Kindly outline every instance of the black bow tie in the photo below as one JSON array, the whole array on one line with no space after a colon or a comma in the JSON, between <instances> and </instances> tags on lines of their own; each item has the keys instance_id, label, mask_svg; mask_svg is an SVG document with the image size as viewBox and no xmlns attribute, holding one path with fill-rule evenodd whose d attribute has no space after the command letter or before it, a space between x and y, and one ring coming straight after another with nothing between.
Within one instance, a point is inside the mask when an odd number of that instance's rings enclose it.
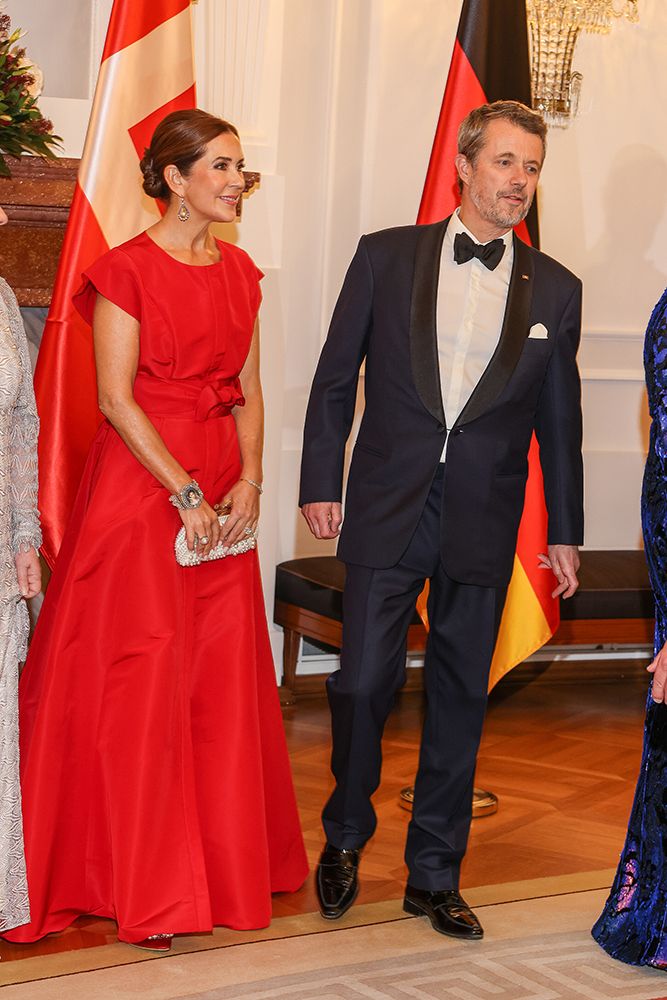
<instances>
[{"instance_id":1,"label":"black bow tie","mask_svg":"<svg viewBox=\"0 0 667 1000\"><path fill-rule=\"evenodd\" d=\"M489 270L494 270L502 259L506 245L502 239L496 239L486 244L480 244L473 241L467 233L457 233L454 238L454 260L459 265L467 262L474 257L478 258Z\"/></svg>"}]
</instances>

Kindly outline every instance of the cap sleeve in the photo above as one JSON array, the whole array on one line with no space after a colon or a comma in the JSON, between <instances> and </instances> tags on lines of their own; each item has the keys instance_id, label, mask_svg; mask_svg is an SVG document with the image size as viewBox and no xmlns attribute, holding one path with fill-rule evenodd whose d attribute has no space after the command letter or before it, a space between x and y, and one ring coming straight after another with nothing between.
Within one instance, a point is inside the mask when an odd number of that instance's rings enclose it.
<instances>
[{"instance_id":1,"label":"cap sleeve","mask_svg":"<svg viewBox=\"0 0 667 1000\"><path fill-rule=\"evenodd\" d=\"M251 261L250 275L251 289L251 298L253 311L256 315L258 311L262 300L262 291L259 282L264 278L264 272L261 270Z\"/></svg>"},{"instance_id":2,"label":"cap sleeve","mask_svg":"<svg viewBox=\"0 0 667 1000\"><path fill-rule=\"evenodd\" d=\"M106 253L82 273L82 284L71 300L86 322L92 326L96 298L99 293L137 320L141 321L141 286L137 270L129 255L119 248L115 248Z\"/></svg>"}]
</instances>

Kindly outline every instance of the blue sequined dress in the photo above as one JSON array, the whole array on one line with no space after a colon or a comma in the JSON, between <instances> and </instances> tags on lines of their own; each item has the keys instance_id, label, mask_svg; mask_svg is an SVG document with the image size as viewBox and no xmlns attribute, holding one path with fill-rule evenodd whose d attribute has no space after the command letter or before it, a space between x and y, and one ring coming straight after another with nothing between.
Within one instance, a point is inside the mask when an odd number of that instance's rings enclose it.
<instances>
[{"instance_id":1,"label":"blue sequined dress","mask_svg":"<svg viewBox=\"0 0 667 1000\"><path fill-rule=\"evenodd\" d=\"M612 957L633 965L648 965L667 969L667 705L653 702L649 691L647 706L643 755L626 841L612 889L603 911L592 931L594 938ZM646 555L656 609L655 652L667 641L667 289L652 313L645 336L644 359L651 423L650 440L642 492L642 522Z\"/></svg>"}]
</instances>

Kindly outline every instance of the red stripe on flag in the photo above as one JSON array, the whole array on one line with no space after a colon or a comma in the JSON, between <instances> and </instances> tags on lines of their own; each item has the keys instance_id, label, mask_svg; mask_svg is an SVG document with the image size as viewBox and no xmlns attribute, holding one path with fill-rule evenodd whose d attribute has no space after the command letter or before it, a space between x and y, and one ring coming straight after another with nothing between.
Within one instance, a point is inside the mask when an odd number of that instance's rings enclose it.
<instances>
[{"instance_id":1,"label":"red stripe on flag","mask_svg":"<svg viewBox=\"0 0 667 1000\"><path fill-rule=\"evenodd\" d=\"M137 0L116 0L113 7L106 38L102 61L148 34L168 19L189 8L191 0L162 0L158 3L137 2ZM189 37L186 44L190 44Z\"/></svg>"},{"instance_id":2,"label":"red stripe on flag","mask_svg":"<svg viewBox=\"0 0 667 1000\"><path fill-rule=\"evenodd\" d=\"M196 96L194 83L191 87L159 108L155 110L142 120L133 125L128 131L138 156L141 160L149 144L156 127L168 114L176 111L190 109L196 106Z\"/></svg>"},{"instance_id":3,"label":"red stripe on flag","mask_svg":"<svg viewBox=\"0 0 667 1000\"><path fill-rule=\"evenodd\" d=\"M44 541L42 551L49 565L53 566L70 512L73 492L80 479L91 438L91 414L97 414L97 423L101 420L97 405L97 391L91 331L72 305L71 298L81 282L81 272L109 249L87 199L77 182L55 282L54 292L40 347L35 375L35 391L41 422L39 441L40 488L39 497Z\"/></svg>"},{"instance_id":4,"label":"red stripe on flag","mask_svg":"<svg viewBox=\"0 0 667 1000\"><path fill-rule=\"evenodd\" d=\"M533 433L528 459L529 473L526 488L524 511L518 533L516 553L536 595L552 632L556 631L560 622L559 605L551 596L555 584L554 575L550 572L539 568L537 554L546 550L545 541L547 534L548 517L544 497L543 477L539 456L539 445Z\"/></svg>"},{"instance_id":5,"label":"red stripe on flag","mask_svg":"<svg viewBox=\"0 0 667 1000\"><path fill-rule=\"evenodd\" d=\"M457 175L454 159L457 149L457 135L459 124L472 109L487 102L486 95L465 53L456 39L452 59L438 122L417 220L417 224L428 224L444 218L452 213L460 201L457 184Z\"/></svg>"},{"instance_id":6,"label":"red stripe on flag","mask_svg":"<svg viewBox=\"0 0 667 1000\"><path fill-rule=\"evenodd\" d=\"M460 201L454 157L458 148L457 137L459 124L472 109L487 102L487 96L457 37L454 44L454 49L423 191L417 219L417 224L427 224L445 218L457 208ZM530 246L531 241L525 219L514 229L518 236Z\"/></svg>"}]
</instances>

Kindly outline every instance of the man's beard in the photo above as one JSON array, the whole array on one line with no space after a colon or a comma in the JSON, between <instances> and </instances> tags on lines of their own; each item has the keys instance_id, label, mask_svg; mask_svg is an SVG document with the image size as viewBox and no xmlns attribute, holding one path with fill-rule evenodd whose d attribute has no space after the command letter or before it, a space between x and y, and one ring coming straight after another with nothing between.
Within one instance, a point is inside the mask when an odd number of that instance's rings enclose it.
<instances>
[{"instance_id":1,"label":"man's beard","mask_svg":"<svg viewBox=\"0 0 667 1000\"><path fill-rule=\"evenodd\" d=\"M469 188L470 197L479 213L485 220L505 229L510 229L516 226L526 218L532 203L532 196L514 210L503 208L499 201L486 198L479 193L472 183ZM508 194L501 192L499 198Z\"/></svg>"}]
</instances>

